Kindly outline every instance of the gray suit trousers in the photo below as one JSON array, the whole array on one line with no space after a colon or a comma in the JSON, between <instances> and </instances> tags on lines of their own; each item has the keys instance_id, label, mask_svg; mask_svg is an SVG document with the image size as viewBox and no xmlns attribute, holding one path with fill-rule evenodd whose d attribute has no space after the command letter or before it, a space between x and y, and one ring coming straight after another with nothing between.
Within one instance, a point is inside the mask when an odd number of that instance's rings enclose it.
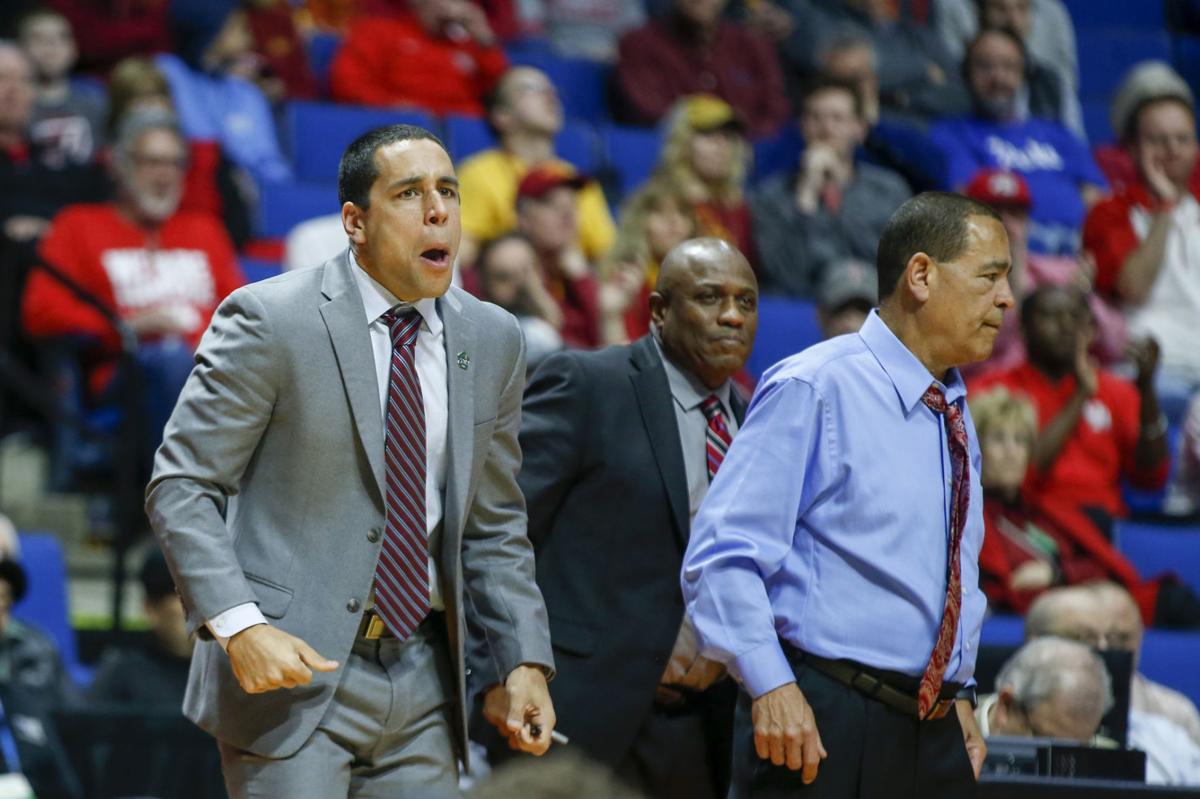
<instances>
[{"instance_id":1,"label":"gray suit trousers","mask_svg":"<svg viewBox=\"0 0 1200 799\"><path fill-rule=\"evenodd\" d=\"M451 717L456 689L451 671L440 614L435 614L404 642L390 637L374 641L357 638L333 698L315 732L294 755L286 758L265 758L220 742L222 766L231 799L278 799L282 797L359 797L372 799L457 797L457 762Z\"/></svg>"}]
</instances>

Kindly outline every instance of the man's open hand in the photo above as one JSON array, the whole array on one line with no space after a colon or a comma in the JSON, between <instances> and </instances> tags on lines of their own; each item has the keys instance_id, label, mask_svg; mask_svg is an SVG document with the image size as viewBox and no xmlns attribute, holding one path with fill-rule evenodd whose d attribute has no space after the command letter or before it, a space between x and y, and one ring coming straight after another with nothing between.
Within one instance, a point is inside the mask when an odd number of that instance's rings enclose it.
<instances>
[{"instance_id":1,"label":"man's open hand","mask_svg":"<svg viewBox=\"0 0 1200 799\"><path fill-rule=\"evenodd\" d=\"M544 673L537 666L521 665L511 671L503 685L497 685L490 689L485 696L483 712L486 719L495 726L508 741L511 748L542 756L548 749L556 720Z\"/></svg>"},{"instance_id":2,"label":"man's open hand","mask_svg":"<svg viewBox=\"0 0 1200 799\"><path fill-rule=\"evenodd\" d=\"M819 764L827 755L822 743L812 710L795 682L790 682L754 699L752 706L752 719L756 752L761 759L770 759L773 764L795 770L802 770L802 780L806 785L816 779Z\"/></svg>"},{"instance_id":3,"label":"man's open hand","mask_svg":"<svg viewBox=\"0 0 1200 799\"><path fill-rule=\"evenodd\" d=\"M244 691L254 694L284 688L291 688L309 684L312 679L312 671L329 672L336 670L339 664L322 656L303 640L268 624L259 624L243 630L230 638L226 649L234 673Z\"/></svg>"}]
</instances>

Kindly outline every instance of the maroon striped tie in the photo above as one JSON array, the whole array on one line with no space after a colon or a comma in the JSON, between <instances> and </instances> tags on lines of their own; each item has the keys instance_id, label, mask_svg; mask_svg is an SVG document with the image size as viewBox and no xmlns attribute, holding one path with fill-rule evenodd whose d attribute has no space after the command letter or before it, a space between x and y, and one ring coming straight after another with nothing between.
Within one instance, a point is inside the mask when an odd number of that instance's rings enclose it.
<instances>
[{"instance_id":1,"label":"maroon striped tie","mask_svg":"<svg viewBox=\"0 0 1200 799\"><path fill-rule=\"evenodd\" d=\"M399 639L405 639L417 628L430 610L426 507L426 434L423 398L415 364L415 346L421 320L419 312L409 309L388 311L381 316L391 331L392 352L385 418L386 427L384 444L386 495L386 529L375 574L375 609L390 631Z\"/></svg>"},{"instance_id":2,"label":"maroon striped tie","mask_svg":"<svg viewBox=\"0 0 1200 799\"><path fill-rule=\"evenodd\" d=\"M714 394L703 400L701 408L707 420L706 441L706 456L708 476L710 483L721 465L731 443L731 437L725 419L725 415L718 397Z\"/></svg>"},{"instance_id":3,"label":"maroon striped tie","mask_svg":"<svg viewBox=\"0 0 1200 799\"><path fill-rule=\"evenodd\" d=\"M961 604L960 546L968 510L970 478L968 466L968 448L966 427L962 412L958 406L946 402L943 393L935 386L931 386L921 399L935 413L944 417L952 466L950 533L947 592L939 634L919 687L918 696L918 713L923 719L937 703L945 674L945 670L956 638Z\"/></svg>"}]
</instances>

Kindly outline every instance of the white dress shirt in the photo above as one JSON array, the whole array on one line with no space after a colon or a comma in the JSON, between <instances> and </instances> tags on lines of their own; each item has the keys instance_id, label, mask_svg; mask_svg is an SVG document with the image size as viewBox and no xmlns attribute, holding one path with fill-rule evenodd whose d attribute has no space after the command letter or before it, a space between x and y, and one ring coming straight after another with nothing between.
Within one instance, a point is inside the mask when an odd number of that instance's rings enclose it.
<instances>
[{"instance_id":1,"label":"white dress shirt","mask_svg":"<svg viewBox=\"0 0 1200 799\"><path fill-rule=\"evenodd\" d=\"M435 556L440 539L446 478L448 411L448 379L443 323L437 312L436 299L426 298L411 304L423 318L416 344L415 362L424 404L426 429L426 515L428 532L430 604L432 610L444 610ZM398 305L407 306L365 272L355 261L353 270L362 300L376 369L382 420L386 407L392 348L390 331L380 316ZM256 603L245 603L227 610L206 623L215 637L224 648L229 638L248 627L267 622ZM381 439L377 445L382 448L384 443Z\"/></svg>"}]
</instances>

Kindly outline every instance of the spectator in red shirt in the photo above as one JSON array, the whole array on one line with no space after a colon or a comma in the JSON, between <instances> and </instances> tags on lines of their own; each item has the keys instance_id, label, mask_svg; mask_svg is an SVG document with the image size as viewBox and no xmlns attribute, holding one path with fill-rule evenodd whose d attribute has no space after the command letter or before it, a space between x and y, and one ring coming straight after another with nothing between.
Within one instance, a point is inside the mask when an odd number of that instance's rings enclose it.
<instances>
[{"instance_id":1,"label":"spectator in red shirt","mask_svg":"<svg viewBox=\"0 0 1200 799\"><path fill-rule=\"evenodd\" d=\"M228 237L215 216L178 211L187 159L187 145L170 116L149 111L130 115L123 124L113 153L113 169L119 192L115 202L70 206L55 217L39 251L42 259L63 272L109 308L136 334L146 403L149 443L156 445L179 390L191 368L193 351L219 302L244 281ZM98 312L41 271L32 273L23 297L23 321L28 334L37 337L79 337L95 342L86 353L86 377L91 396L102 400L112 381L121 339L112 325Z\"/></svg>"},{"instance_id":2,"label":"spectator in red shirt","mask_svg":"<svg viewBox=\"0 0 1200 799\"><path fill-rule=\"evenodd\" d=\"M1035 505L1021 489L1037 436L1037 412L1030 401L1001 387L973 396L970 406L982 454L981 480L984 492L985 537L980 556L980 583L994 611L1025 613L1036 597L1053 586L1081 584L1099 580L1119 582L1135 599L1146 622L1166 627L1191 627L1200 624L1200 604L1187 586L1166 575L1146 581L1117 550L1084 512L1051 497Z\"/></svg>"},{"instance_id":3,"label":"spectator in red shirt","mask_svg":"<svg viewBox=\"0 0 1200 799\"><path fill-rule=\"evenodd\" d=\"M1126 515L1119 485L1123 477L1140 488L1157 489L1166 484L1168 465L1165 419L1160 412L1153 384L1159 350L1151 339L1133 343L1129 349L1137 367L1137 379L1132 383L1096 367L1087 354L1093 327L1083 294L1072 288L1046 285L1029 295L1021 305L1022 329L1029 361L982 377L969 386L973 393L999 384L1028 397L1037 408L1040 431L1033 449L1032 466L1023 486L1035 504L1060 503L1088 512L1105 531L1109 529L1112 518Z\"/></svg>"},{"instance_id":4,"label":"spectator in red shirt","mask_svg":"<svg viewBox=\"0 0 1200 799\"><path fill-rule=\"evenodd\" d=\"M482 100L507 68L507 60L489 24L484 10L471 0L409 0L411 13L393 16L364 17L355 22L332 64L331 93L337 101L378 106L415 106L439 115L451 113L479 115L483 112Z\"/></svg>"},{"instance_id":5,"label":"spectator in red shirt","mask_svg":"<svg viewBox=\"0 0 1200 799\"><path fill-rule=\"evenodd\" d=\"M577 347L593 347L599 344L599 321L598 285L591 266L577 244L577 194L587 179L555 166L539 166L529 171L521 181L517 191L518 230L525 235L537 253L543 284L558 304L558 318L547 318L560 332L565 345Z\"/></svg>"},{"instance_id":6,"label":"spectator in red shirt","mask_svg":"<svg viewBox=\"0 0 1200 799\"><path fill-rule=\"evenodd\" d=\"M162 0L46 0L46 4L63 14L69 21L73 30L79 32L80 68L104 76L119 60L132 55L147 55L171 51L172 43L168 22L169 3Z\"/></svg>"},{"instance_id":7,"label":"spectator in red shirt","mask_svg":"<svg viewBox=\"0 0 1200 799\"><path fill-rule=\"evenodd\" d=\"M1124 185L1093 209L1084 224L1083 245L1096 260L1098 289L1112 298L1124 310L1131 335L1152 336L1162 344L1163 362L1158 389L1169 417L1180 419L1190 396L1200 389L1200 350L1195 333L1200 319L1200 282L1196 275L1196 253L1200 251L1200 195L1191 184L1200 151L1197 139L1194 103L1188 94L1150 94L1133 110L1123 143L1137 167L1138 181Z\"/></svg>"},{"instance_id":8,"label":"spectator in red shirt","mask_svg":"<svg viewBox=\"0 0 1200 799\"><path fill-rule=\"evenodd\" d=\"M654 126L680 97L706 92L719 96L736 108L752 135L768 135L777 131L788 118L789 108L775 48L757 34L722 17L727 0L674 0L670 14L624 35L620 40L616 79L621 101L617 110L628 123Z\"/></svg>"}]
</instances>

